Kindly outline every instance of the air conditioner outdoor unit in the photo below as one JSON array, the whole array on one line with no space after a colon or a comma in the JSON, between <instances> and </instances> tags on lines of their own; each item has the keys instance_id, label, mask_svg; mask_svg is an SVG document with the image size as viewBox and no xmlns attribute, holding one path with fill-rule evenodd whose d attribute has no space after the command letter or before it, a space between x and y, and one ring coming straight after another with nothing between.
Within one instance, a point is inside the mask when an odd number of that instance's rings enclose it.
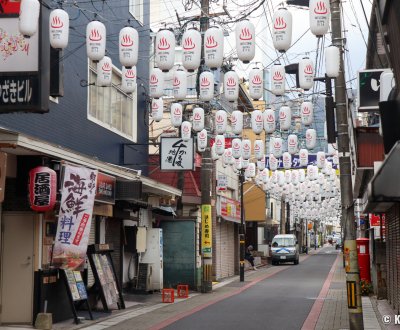
<instances>
[{"instance_id":1,"label":"air conditioner outdoor unit","mask_svg":"<svg viewBox=\"0 0 400 330\"><path fill-rule=\"evenodd\" d=\"M139 263L138 276L137 282L136 289L148 292L148 291L153 291L151 277L152 279L152 265L147 263Z\"/></svg>"}]
</instances>

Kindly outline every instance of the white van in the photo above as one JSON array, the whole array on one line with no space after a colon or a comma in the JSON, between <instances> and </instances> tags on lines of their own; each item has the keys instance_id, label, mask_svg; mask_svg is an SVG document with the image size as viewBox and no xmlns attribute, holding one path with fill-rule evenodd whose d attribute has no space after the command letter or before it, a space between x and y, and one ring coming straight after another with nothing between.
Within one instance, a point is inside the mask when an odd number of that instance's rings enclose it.
<instances>
[{"instance_id":1,"label":"white van","mask_svg":"<svg viewBox=\"0 0 400 330\"><path fill-rule=\"evenodd\" d=\"M299 262L299 249L297 239L295 235L291 234L281 234L275 236L272 241L271 246L272 265L277 265L282 262L293 262L296 266Z\"/></svg>"}]
</instances>

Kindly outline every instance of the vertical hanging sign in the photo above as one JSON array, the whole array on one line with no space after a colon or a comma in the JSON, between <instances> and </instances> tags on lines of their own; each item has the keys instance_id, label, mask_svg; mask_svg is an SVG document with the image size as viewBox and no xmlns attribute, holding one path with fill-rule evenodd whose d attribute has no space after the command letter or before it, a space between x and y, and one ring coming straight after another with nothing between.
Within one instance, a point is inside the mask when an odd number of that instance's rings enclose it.
<instances>
[{"instance_id":1,"label":"vertical hanging sign","mask_svg":"<svg viewBox=\"0 0 400 330\"><path fill-rule=\"evenodd\" d=\"M202 205L202 213L201 211L202 219L202 242L201 240L202 248L202 253L203 257L208 258L212 258L212 220L211 205L207 204L203 204L205 205Z\"/></svg>"},{"instance_id":2,"label":"vertical hanging sign","mask_svg":"<svg viewBox=\"0 0 400 330\"><path fill-rule=\"evenodd\" d=\"M62 190L60 210L58 220L57 232L54 247L52 263L56 267L73 270L83 270L88 243L91 221L96 190L96 182L98 171L82 167L78 167L66 165L64 168L64 178L62 186Z\"/></svg>"}]
</instances>

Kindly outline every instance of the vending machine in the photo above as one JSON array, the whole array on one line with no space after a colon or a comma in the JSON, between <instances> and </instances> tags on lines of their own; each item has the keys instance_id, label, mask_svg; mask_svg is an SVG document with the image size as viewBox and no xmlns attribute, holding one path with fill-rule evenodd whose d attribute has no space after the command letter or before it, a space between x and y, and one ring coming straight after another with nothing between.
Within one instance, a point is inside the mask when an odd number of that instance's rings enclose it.
<instances>
[{"instance_id":1,"label":"vending machine","mask_svg":"<svg viewBox=\"0 0 400 330\"><path fill-rule=\"evenodd\" d=\"M149 285L148 290L159 290L163 289L163 234L161 228L147 228L146 247L146 251L142 255L140 260L141 264L148 264L149 274Z\"/></svg>"}]
</instances>

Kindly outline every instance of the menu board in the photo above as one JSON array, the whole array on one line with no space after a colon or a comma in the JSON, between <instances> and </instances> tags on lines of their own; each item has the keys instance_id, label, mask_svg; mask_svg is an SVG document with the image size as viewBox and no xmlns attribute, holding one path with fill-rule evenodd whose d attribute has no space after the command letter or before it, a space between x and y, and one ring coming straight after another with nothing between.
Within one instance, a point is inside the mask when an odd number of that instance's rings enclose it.
<instances>
[{"instance_id":1,"label":"menu board","mask_svg":"<svg viewBox=\"0 0 400 330\"><path fill-rule=\"evenodd\" d=\"M86 300L87 298L87 294L84 282L83 281L80 271L74 271L66 269L64 270L69 289L71 293L72 299L74 301Z\"/></svg>"},{"instance_id":2,"label":"menu board","mask_svg":"<svg viewBox=\"0 0 400 330\"><path fill-rule=\"evenodd\" d=\"M94 264L98 274L100 283L103 289L104 294L108 307L110 307L114 304L118 304L119 293L109 260L107 254L93 254L93 258Z\"/></svg>"}]
</instances>

